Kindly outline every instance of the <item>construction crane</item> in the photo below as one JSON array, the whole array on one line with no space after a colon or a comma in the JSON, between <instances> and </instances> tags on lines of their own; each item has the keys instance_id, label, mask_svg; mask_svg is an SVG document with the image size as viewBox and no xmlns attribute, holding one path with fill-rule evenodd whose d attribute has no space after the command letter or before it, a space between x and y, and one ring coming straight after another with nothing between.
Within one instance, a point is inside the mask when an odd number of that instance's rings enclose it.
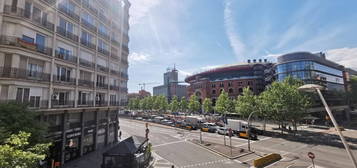
<instances>
[{"instance_id":1,"label":"construction crane","mask_svg":"<svg viewBox=\"0 0 357 168\"><path fill-rule=\"evenodd\" d=\"M141 90L145 90L145 87L148 85L159 84L156 82L152 82L148 83L139 83L138 85L140 86Z\"/></svg>"}]
</instances>

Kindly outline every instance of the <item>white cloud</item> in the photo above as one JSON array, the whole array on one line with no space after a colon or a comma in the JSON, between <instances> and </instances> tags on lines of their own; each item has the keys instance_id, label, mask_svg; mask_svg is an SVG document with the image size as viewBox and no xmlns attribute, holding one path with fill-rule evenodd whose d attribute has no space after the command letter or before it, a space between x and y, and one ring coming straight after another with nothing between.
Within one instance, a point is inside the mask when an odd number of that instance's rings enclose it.
<instances>
[{"instance_id":1,"label":"white cloud","mask_svg":"<svg viewBox=\"0 0 357 168\"><path fill-rule=\"evenodd\" d=\"M235 54L237 58L238 58L241 60L245 60L244 51L245 53L245 47L244 43L242 43L240 38L237 32L236 31L237 26L235 24L232 8L232 0L227 0L225 1L224 14L224 23L226 34L227 35L230 42L230 46L232 47Z\"/></svg>"},{"instance_id":2,"label":"white cloud","mask_svg":"<svg viewBox=\"0 0 357 168\"><path fill-rule=\"evenodd\" d=\"M347 47L343 48L333 49L326 51L326 55L327 59L337 62L337 63L349 68L357 69L357 48L348 48Z\"/></svg>"},{"instance_id":3,"label":"white cloud","mask_svg":"<svg viewBox=\"0 0 357 168\"><path fill-rule=\"evenodd\" d=\"M149 54L141 53L132 52L131 54L130 52L129 58L129 62L132 63L142 63L149 62L151 60L151 56Z\"/></svg>"},{"instance_id":4,"label":"white cloud","mask_svg":"<svg viewBox=\"0 0 357 168\"><path fill-rule=\"evenodd\" d=\"M130 25L133 25L137 23L146 16L147 16L151 9L159 5L162 1L163 0L131 0L130 3L131 1L130 18Z\"/></svg>"}]
</instances>

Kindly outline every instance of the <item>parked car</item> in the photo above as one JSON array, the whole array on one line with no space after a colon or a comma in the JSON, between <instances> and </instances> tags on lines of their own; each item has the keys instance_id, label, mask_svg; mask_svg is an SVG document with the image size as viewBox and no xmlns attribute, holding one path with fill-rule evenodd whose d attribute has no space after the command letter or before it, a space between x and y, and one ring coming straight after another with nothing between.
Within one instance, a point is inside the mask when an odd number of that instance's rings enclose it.
<instances>
[{"instance_id":1,"label":"parked car","mask_svg":"<svg viewBox=\"0 0 357 168\"><path fill-rule=\"evenodd\" d=\"M214 125L213 125L209 127L208 132L212 133L216 133L219 127L220 126Z\"/></svg>"},{"instance_id":2,"label":"parked car","mask_svg":"<svg viewBox=\"0 0 357 168\"><path fill-rule=\"evenodd\" d=\"M219 129L218 127L217 133L221 135L228 135L228 129L224 127L220 127Z\"/></svg>"},{"instance_id":3,"label":"parked car","mask_svg":"<svg viewBox=\"0 0 357 168\"><path fill-rule=\"evenodd\" d=\"M254 134L260 135L264 135L263 134L264 131L254 127L250 127L250 132Z\"/></svg>"},{"instance_id":4,"label":"parked car","mask_svg":"<svg viewBox=\"0 0 357 168\"><path fill-rule=\"evenodd\" d=\"M143 120L143 118L141 117L137 117L134 119L139 120Z\"/></svg>"},{"instance_id":5,"label":"parked car","mask_svg":"<svg viewBox=\"0 0 357 168\"><path fill-rule=\"evenodd\" d=\"M248 139L248 134L245 132L239 132L238 135L239 138L243 138ZM249 135L251 140L258 140L257 135L253 133L250 133Z\"/></svg>"}]
</instances>

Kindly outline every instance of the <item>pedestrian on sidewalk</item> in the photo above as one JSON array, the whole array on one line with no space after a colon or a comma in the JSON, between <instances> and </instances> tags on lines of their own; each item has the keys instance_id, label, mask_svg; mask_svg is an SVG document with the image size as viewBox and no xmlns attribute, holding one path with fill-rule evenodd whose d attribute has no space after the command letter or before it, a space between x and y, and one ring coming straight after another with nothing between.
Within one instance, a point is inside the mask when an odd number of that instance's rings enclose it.
<instances>
[{"instance_id":1,"label":"pedestrian on sidewalk","mask_svg":"<svg viewBox=\"0 0 357 168\"><path fill-rule=\"evenodd\" d=\"M122 133L123 132L119 131L119 138L121 141L121 137Z\"/></svg>"}]
</instances>

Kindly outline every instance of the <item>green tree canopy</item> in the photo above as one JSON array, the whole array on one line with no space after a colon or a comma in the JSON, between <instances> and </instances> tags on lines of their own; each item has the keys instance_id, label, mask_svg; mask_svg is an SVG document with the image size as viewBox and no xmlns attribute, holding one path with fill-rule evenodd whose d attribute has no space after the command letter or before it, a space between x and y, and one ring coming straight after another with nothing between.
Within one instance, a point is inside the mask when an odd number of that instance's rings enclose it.
<instances>
[{"instance_id":1,"label":"green tree canopy","mask_svg":"<svg viewBox=\"0 0 357 168\"><path fill-rule=\"evenodd\" d=\"M243 89L243 91L242 95L238 96L238 97L235 104L235 112L236 112L242 116L242 117L247 118L250 114L251 113L255 111L259 111L257 109L256 97L253 92L248 88L250 87L247 87Z\"/></svg>"},{"instance_id":2,"label":"green tree canopy","mask_svg":"<svg viewBox=\"0 0 357 168\"><path fill-rule=\"evenodd\" d=\"M222 114L228 113L228 112L233 110L229 109L230 107L231 109L231 103L228 101L230 101L228 95L228 93L227 93L223 90L219 96L216 102L215 111Z\"/></svg>"},{"instance_id":3,"label":"green tree canopy","mask_svg":"<svg viewBox=\"0 0 357 168\"><path fill-rule=\"evenodd\" d=\"M205 98L202 105L203 107L203 109L205 113L209 113L213 111L213 109L212 102L210 98Z\"/></svg>"},{"instance_id":4,"label":"green tree canopy","mask_svg":"<svg viewBox=\"0 0 357 168\"><path fill-rule=\"evenodd\" d=\"M186 112L188 108L188 103L186 97L181 97L180 105L180 109L182 112Z\"/></svg>"},{"instance_id":5,"label":"green tree canopy","mask_svg":"<svg viewBox=\"0 0 357 168\"><path fill-rule=\"evenodd\" d=\"M31 146L29 142L29 138L31 137L31 134L20 131L18 134L14 134L10 136L10 137L6 139L4 144L0 146L0 167L3 168L37 168L39 163L39 161L44 160L46 156L46 154L50 145L49 143L38 144Z\"/></svg>"},{"instance_id":6,"label":"green tree canopy","mask_svg":"<svg viewBox=\"0 0 357 168\"><path fill-rule=\"evenodd\" d=\"M189 110L194 113L199 111L201 106L196 95L193 94L190 98L189 102L188 107Z\"/></svg>"},{"instance_id":7,"label":"green tree canopy","mask_svg":"<svg viewBox=\"0 0 357 168\"><path fill-rule=\"evenodd\" d=\"M30 144L34 144L48 141L45 137L47 133L47 124L43 123L38 120L40 114L34 111L28 109L26 104L22 104L13 102L14 103L8 103L0 104L0 131L7 135L20 133L18 132L22 131L27 132L31 134L31 136L29 139ZM5 141L4 136L3 139L0 139L0 144Z\"/></svg>"},{"instance_id":8,"label":"green tree canopy","mask_svg":"<svg viewBox=\"0 0 357 168\"><path fill-rule=\"evenodd\" d=\"M171 112L177 112L179 109L179 104L178 97L176 96L174 96L170 104L170 108Z\"/></svg>"}]
</instances>

